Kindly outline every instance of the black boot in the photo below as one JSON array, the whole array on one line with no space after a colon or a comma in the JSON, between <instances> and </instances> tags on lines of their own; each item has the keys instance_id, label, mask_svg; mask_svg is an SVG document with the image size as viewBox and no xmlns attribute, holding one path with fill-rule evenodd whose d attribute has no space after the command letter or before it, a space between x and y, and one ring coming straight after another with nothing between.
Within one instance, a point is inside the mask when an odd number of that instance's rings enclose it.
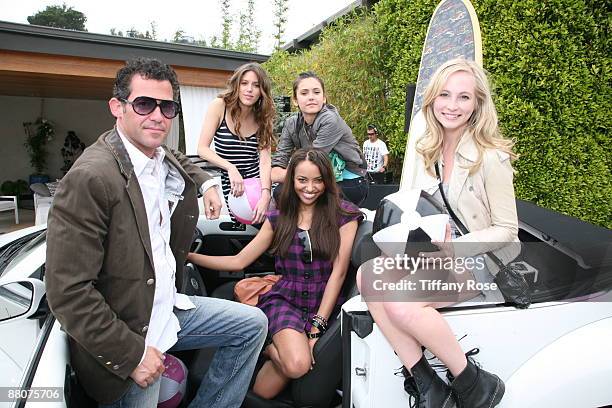
<instances>
[{"instance_id":1,"label":"black boot","mask_svg":"<svg viewBox=\"0 0 612 408\"><path fill-rule=\"evenodd\" d=\"M454 380L449 374L449 379L451 379L451 386L455 394L458 408L492 408L499 404L505 392L505 386L503 382L499 377L484 370L475 364L472 360L468 358L466 367Z\"/></svg>"},{"instance_id":2,"label":"black boot","mask_svg":"<svg viewBox=\"0 0 612 408\"><path fill-rule=\"evenodd\" d=\"M452 397L452 390L437 374L433 368L429 364L424 355L412 368L412 376L405 377L404 386L406 392L416 399L416 408L450 408L454 406L454 401ZM409 374L406 369L406 374Z\"/></svg>"},{"instance_id":3,"label":"black boot","mask_svg":"<svg viewBox=\"0 0 612 408\"><path fill-rule=\"evenodd\" d=\"M406 367L402 367L401 371L401 375L405 378L404 381L404 388L406 393L410 396L409 398L410 408L414 408L418 402L419 398L419 394L414 377L410 373Z\"/></svg>"}]
</instances>

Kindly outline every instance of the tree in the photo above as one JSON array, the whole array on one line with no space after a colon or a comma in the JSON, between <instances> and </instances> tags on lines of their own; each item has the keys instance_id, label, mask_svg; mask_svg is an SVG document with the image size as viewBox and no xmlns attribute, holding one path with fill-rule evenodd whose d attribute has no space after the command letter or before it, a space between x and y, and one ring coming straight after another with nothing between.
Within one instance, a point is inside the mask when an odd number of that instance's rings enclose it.
<instances>
[{"instance_id":1,"label":"tree","mask_svg":"<svg viewBox=\"0 0 612 408\"><path fill-rule=\"evenodd\" d=\"M203 47L207 47L208 45L206 39L202 39L204 38L196 40L194 39L192 44L198 46Z\"/></svg>"},{"instance_id":2,"label":"tree","mask_svg":"<svg viewBox=\"0 0 612 408\"><path fill-rule=\"evenodd\" d=\"M274 12L275 21L274 22L275 31L274 37L276 41L275 48L276 50L280 49L282 38L287 20L288 0L273 0Z\"/></svg>"},{"instance_id":3,"label":"tree","mask_svg":"<svg viewBox=\"0 0 612 408\"><path fill-rule=\"evenodd\" d=\"M231 39L232 17L230 13L230 0L220 0L221 11L222 19L222 28L221 43L221 47L227 49L232 49Z\"/></svg>"},{"instance_id":4,"label":"tree","mask_svg":"<svg viewBox=\"0 0 612 408\"><path fill-rule=\"evenodd\" d=\"M150 32L148 30L144 33L140 32L133 27L132 28L126 31L126 37L136 38L143 39L153 39Z\"/></svg>"},{"instance_id":5,"label":"tree","mask_svg":"<svg viewBox=\"0 0 612 408\"><path fill-rule=\"evenodd\" d=\"M157 24L153 21L150 23L151 31L147 30L143 33L138 30L133 26L129 29L124 32L114 27L110 29L110 35L132 38L144 39L157 40Z\"/></svg>"},{"instance_id":6,"label":"tree","mask_svg":"<svg viewBox=\"0 0 612 408\"><path fill-rule=\"evenodd\" d=\"M238 40L234 48L239 51L248 52L256 52L261 34L261 30L258 30L255 21L255 0L248 0L246 12L240 12L239 19L239 35Z\"/></svg>"},{"instance_id":7,"label":"tree","mask_svg":"<svg viewBox=\"0 0 612 408\"><path fill-rule=\"evenodd\" d=\"M183 39L185 36L185 31L179 28L180 29L177 29L173 35L172 43L173 42L178 43L183 41Z\"/></svg>"},{"instance_id":8,"label":"tree","mask_svg":"<svg viewBox=\"0 0 612 408\"><path fill-rule=\"evenodd\" d=\"M213 35L210 39L210 47L215 48L222 48L220 42L219 38L215 35Z\"/></svg>"},{"instance_id":9,"label":"tree","mask_svg":"<svg viewBox=\"0 0 612 408\"><path fill-rule=\"evenodd\" d=\"M27 19L30 24L37 25L82 31L86 31L85 24L87 17L81 12L76 10L72 7L67 7L65 3L62 6L56 5L46 7L45 10L37 12L36 14L27 17Z\"/></svg>"},{"instance_id":10,"label":"tree","mask_svg":"<svg viewBox=\"0 0 612 408\"><path fill-rule=\"evenodd\" d=\"M151 21L150 23L151 31L150 33L151 39L156 40L157 40L157 24L155 21Z\"/></svg>"}]
</instances>

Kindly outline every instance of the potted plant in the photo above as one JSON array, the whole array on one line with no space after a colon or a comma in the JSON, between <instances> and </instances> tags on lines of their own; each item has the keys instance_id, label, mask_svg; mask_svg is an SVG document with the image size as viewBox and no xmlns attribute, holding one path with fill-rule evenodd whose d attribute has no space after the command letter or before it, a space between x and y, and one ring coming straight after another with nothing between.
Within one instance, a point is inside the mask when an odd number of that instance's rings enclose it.
<instances>
[{"instance_id":1,"label":"potted plant","mask_svg":"<svg viewBox=\"0 0 612 408\"><path fill-rule=\"evenodd\" d=\"M15 196L19 197L29 191L27 182L23 179L19 179L14 181L10 180L4 181L0 186L0 191L1 195Z\"/></svg>"},{"instance_id":2,"label":"potted plant","mask_svg":"<svg viewBox=\"0 0 612 408\"><path fill-rule=\"evenodd\" d=\"M64 165L61 169L64 175L66 174L73 164L76 159L82 154L85 148L85 144L83 144L74 131L69 131L65 139L61 152L63 159Z\"/></svg>"},{"instance_id":3,"label":"potted plant","mask_svg":"<svg viewBox=\"0 0 612 408\"><path fill-rule=\"evenodd\" d=\"M36 183L43 183L49 181L49 176L44 173L47 166L47 143L52 140L55 133L53 123L41 117L34 122L27 122L23 123L24 128L26 135L26 141L24 144L30 156L30 162L36 173L30 175L30 185Z\"/></svg>"}]
</instances>

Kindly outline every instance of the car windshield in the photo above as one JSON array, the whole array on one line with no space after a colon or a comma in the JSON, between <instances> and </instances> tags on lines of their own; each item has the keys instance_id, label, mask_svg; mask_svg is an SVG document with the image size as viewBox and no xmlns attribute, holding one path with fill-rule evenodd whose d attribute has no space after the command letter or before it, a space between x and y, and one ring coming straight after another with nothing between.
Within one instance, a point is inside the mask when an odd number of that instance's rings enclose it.
<instances>
[{"instance_id":1,"label":"car windshield","mask_svg":"<svg viewBox=\"0 0 612 408\"><path fill-rule=\"evenodd\" d=\"M31 250L44 242L47 233L44 231L38 231L20 238L0 248L0 277L5 274L6 271L10 270L11 265L19 263L21 259L27 255Z\"/></svg>"}]
</instances>

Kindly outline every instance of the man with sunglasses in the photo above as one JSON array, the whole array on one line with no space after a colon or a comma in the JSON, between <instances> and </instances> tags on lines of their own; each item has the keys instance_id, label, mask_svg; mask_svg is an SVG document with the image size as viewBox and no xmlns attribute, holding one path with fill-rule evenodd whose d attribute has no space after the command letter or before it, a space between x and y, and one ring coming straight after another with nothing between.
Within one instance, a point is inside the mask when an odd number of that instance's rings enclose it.
<instances>
[{"instance_id":1,"label":"man with sunglasses","mask_svg":"<svg viewBox=\"0 0 612 408\"><path fill-rule=\"evenodd\" d=\"M207 218L218 218L221 205L215 182L185 156L163 145L171 125L171 121L179 112L177 79L173 69L157 60L137 58L118 71L109 105L117 125L85 151L62 180L56 194L48 222L46 275L47 295L51 309L69 337L71 364L86 392L104 407L156 407L165 352L213 347L219 347L191 406L210 407L239 407L245 394L267 330L267 320L261 311L238 303L177 293L185 278L183 266L198 217L197 192L203 192Z\"/></svg>"}]
</instances>

